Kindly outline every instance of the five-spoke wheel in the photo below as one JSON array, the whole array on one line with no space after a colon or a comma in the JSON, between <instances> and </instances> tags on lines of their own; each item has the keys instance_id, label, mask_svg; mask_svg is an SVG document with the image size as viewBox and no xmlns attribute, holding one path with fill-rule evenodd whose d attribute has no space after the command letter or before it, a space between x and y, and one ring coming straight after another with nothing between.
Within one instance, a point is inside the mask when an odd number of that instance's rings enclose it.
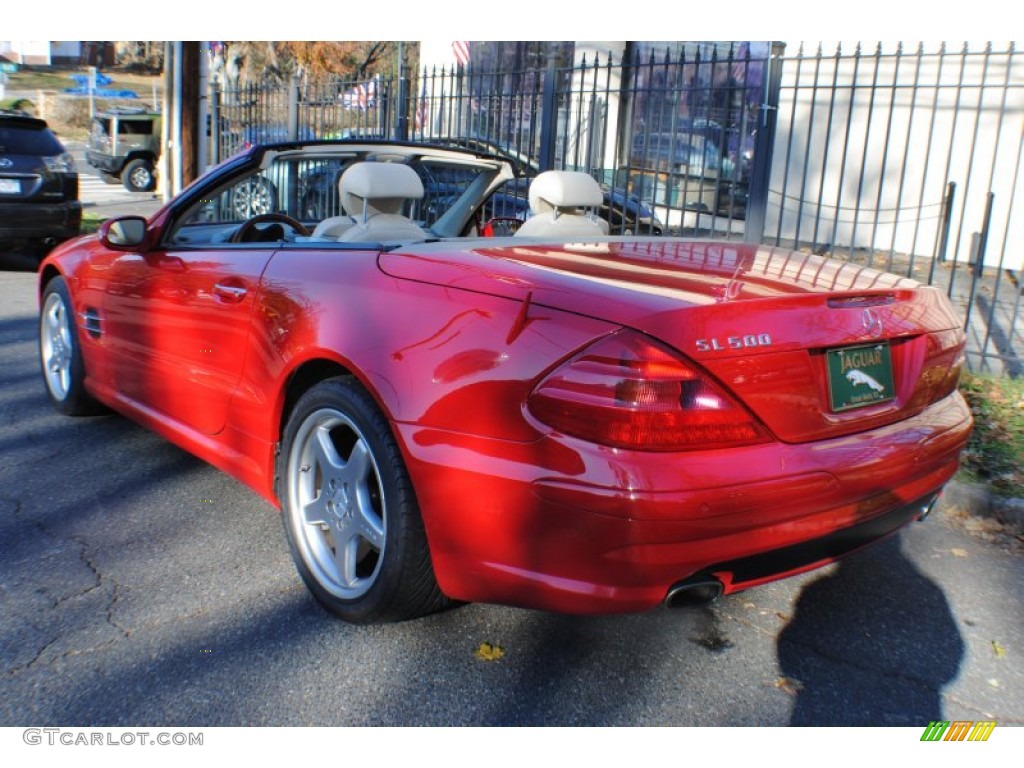
<instances>
[{"instance_id":1,"label":"five-spoke wheel","mask_svg":"<svg viewBox=\"0 0 1024 768\"><path fill-rule=\"evenodd\" d=\"M297 515L297 541L303 557L321 585L333 595L347 600L361 597L371 588L378 574L386 547L386 512L379 469L362 432L345 414L334 408L325 408L316 411L306 418L298 430L288 468L289 494Z\"/></svg>"},{"instance_id":2,"label":"five-spoke wheel","mask_svg":"<svg viewBox=\"0 0 1024 768\"><path fill-rule=\"evenodd\" d=\"M63 277L56 277L47 284L43 296L39 336L39 350L44 379L50 400L57 409L69 415L85 415L98 411L98 403L83 389L84 371L76 324L68 291Z\"/></svg>"},{"instance_id":3,"label":"five-spoke wheel","mask_svg":"<svg viewBox=\"0 0 1024 768\"><path fill-rule=\"evenodd\" d=\"M300 398L287 421L279 462L279 494L283 507L286 533L298 571L316 598L332 612L352 622L403 620L438 610L447 602L436 586L423 525L403 459L387 422L368 393L351 377L324 380Z\"/></svg>"}]
</instances>

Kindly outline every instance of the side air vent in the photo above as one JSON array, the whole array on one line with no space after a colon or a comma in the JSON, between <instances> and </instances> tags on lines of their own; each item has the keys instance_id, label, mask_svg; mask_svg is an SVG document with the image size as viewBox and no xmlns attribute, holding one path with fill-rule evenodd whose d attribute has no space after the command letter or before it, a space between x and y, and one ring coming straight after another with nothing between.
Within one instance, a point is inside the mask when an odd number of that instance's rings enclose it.
<instances>
[{"instance_id":1,"label":"side air vent","mask_svg":"<svg viewBox=\"0 0 1024 768\"><path fill-rule=\"evenodd\" d=\"M82 316L83 325L86 331L92 338L97 339L100 337L102 332L99 314L97 310L93 308L87 308Z\"/></svg>"}]
</instances>

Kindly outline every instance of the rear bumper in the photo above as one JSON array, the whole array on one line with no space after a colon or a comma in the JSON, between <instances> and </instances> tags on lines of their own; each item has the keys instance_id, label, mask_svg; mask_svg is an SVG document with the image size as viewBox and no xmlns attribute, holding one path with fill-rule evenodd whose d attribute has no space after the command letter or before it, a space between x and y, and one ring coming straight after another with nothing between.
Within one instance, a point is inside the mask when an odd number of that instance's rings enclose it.
<instances>
[{"instance_id":1,"label":"rear bumper","mask_svg":"<svg viewBox=\"0 0 1024 768\"><path fill-rule=\"evenodd\" d=\"M91 150L86 150L86 162L91 166L103 172L119 175L124 165L124 159L108 155L97 153Z\"/></svg>"},{"instance_id":2,"label":"rear bumper","mask_svg":"<svg viewBox=\"0 0 1024 768\"><path fill-rule=\"evenodd\" d=\"M79 200L49 204L27 203L0 203L0 241L52 239L56 241L67 240L80 234L82 215L82 205Z\"/></svg>"},{"instance_id":3,"label":"rear bumper","mask_svg":"<svg viewBox=\"0 0 1024 768\"><path fill-rule=\"evenodd\" d=\"M610 450L556 436L531 444L516 444L397 424L421 506L439 584L449 596L463 600L507 603L571 613L603 613L649 609L663 601L671 585L697 575L714 575L731 592L818 567L888 535L915 518L955 472L972 423L962 397L955 393L907 421L863 433L801 445L768 444L723 451L657 454Z\"/></svg>"}]
</instances>

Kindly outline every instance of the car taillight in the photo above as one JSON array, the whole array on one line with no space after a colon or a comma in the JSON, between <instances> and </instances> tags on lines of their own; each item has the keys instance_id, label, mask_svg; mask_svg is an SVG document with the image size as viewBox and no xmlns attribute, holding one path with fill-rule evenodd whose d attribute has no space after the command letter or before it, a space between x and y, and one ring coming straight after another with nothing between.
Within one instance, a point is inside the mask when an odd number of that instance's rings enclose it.
<instances>
[{"instance_id":1,"label":"car taillight","mask_svg":"<svg viewBox=\"0 0 1024 768\"><path fill-rule=\"evenodd\" d=\"M72 173L76 172L76 166L73 157L70 153L64 153L56 156L46 156L42 157L43 162L48 170L55 173Z\"/></svg>"},{"instance_id":2,"label":"car taillight","mask_svg":"<svg viewBox=\"0 0 1024 768\"><path fill-rule=\"evenodd\" d=\"M727 394L701 370L671 350L636 332L619 331L588 346L542 380L528 398L528 408L536 418L563 433L608 446L651 451L671 451L730 446L764 441L768 436L750 414Z\"/></svg>"}]
</instances>

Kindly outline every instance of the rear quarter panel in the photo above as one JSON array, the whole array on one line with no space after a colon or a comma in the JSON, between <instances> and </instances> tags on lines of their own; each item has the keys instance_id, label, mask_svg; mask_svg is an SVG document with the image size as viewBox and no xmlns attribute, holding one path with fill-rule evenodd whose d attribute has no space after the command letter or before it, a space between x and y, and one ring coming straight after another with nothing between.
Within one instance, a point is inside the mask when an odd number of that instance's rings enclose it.
<instances>
[{"instance_id":1,"label":"rear quarter panel","mask_svg":"<svg viewBox=\"0 0 1024 768\"><path fill-rule=\"evenodd\" d=\"M272 499L272 445L277 442L287 415L284 411L289 380L302 365L319 360L333 361L358 378L391 422L519 442L536 441L541 435L524 414L525 400L535 381L559 361L584 344L619 327L609 323L501 297L391 277L378 270L376 251L279 250L265 271L255 312L247 363L230 409L228 442L263 446L266 480L259 492Z\"/></svg>"}]
</instances>

